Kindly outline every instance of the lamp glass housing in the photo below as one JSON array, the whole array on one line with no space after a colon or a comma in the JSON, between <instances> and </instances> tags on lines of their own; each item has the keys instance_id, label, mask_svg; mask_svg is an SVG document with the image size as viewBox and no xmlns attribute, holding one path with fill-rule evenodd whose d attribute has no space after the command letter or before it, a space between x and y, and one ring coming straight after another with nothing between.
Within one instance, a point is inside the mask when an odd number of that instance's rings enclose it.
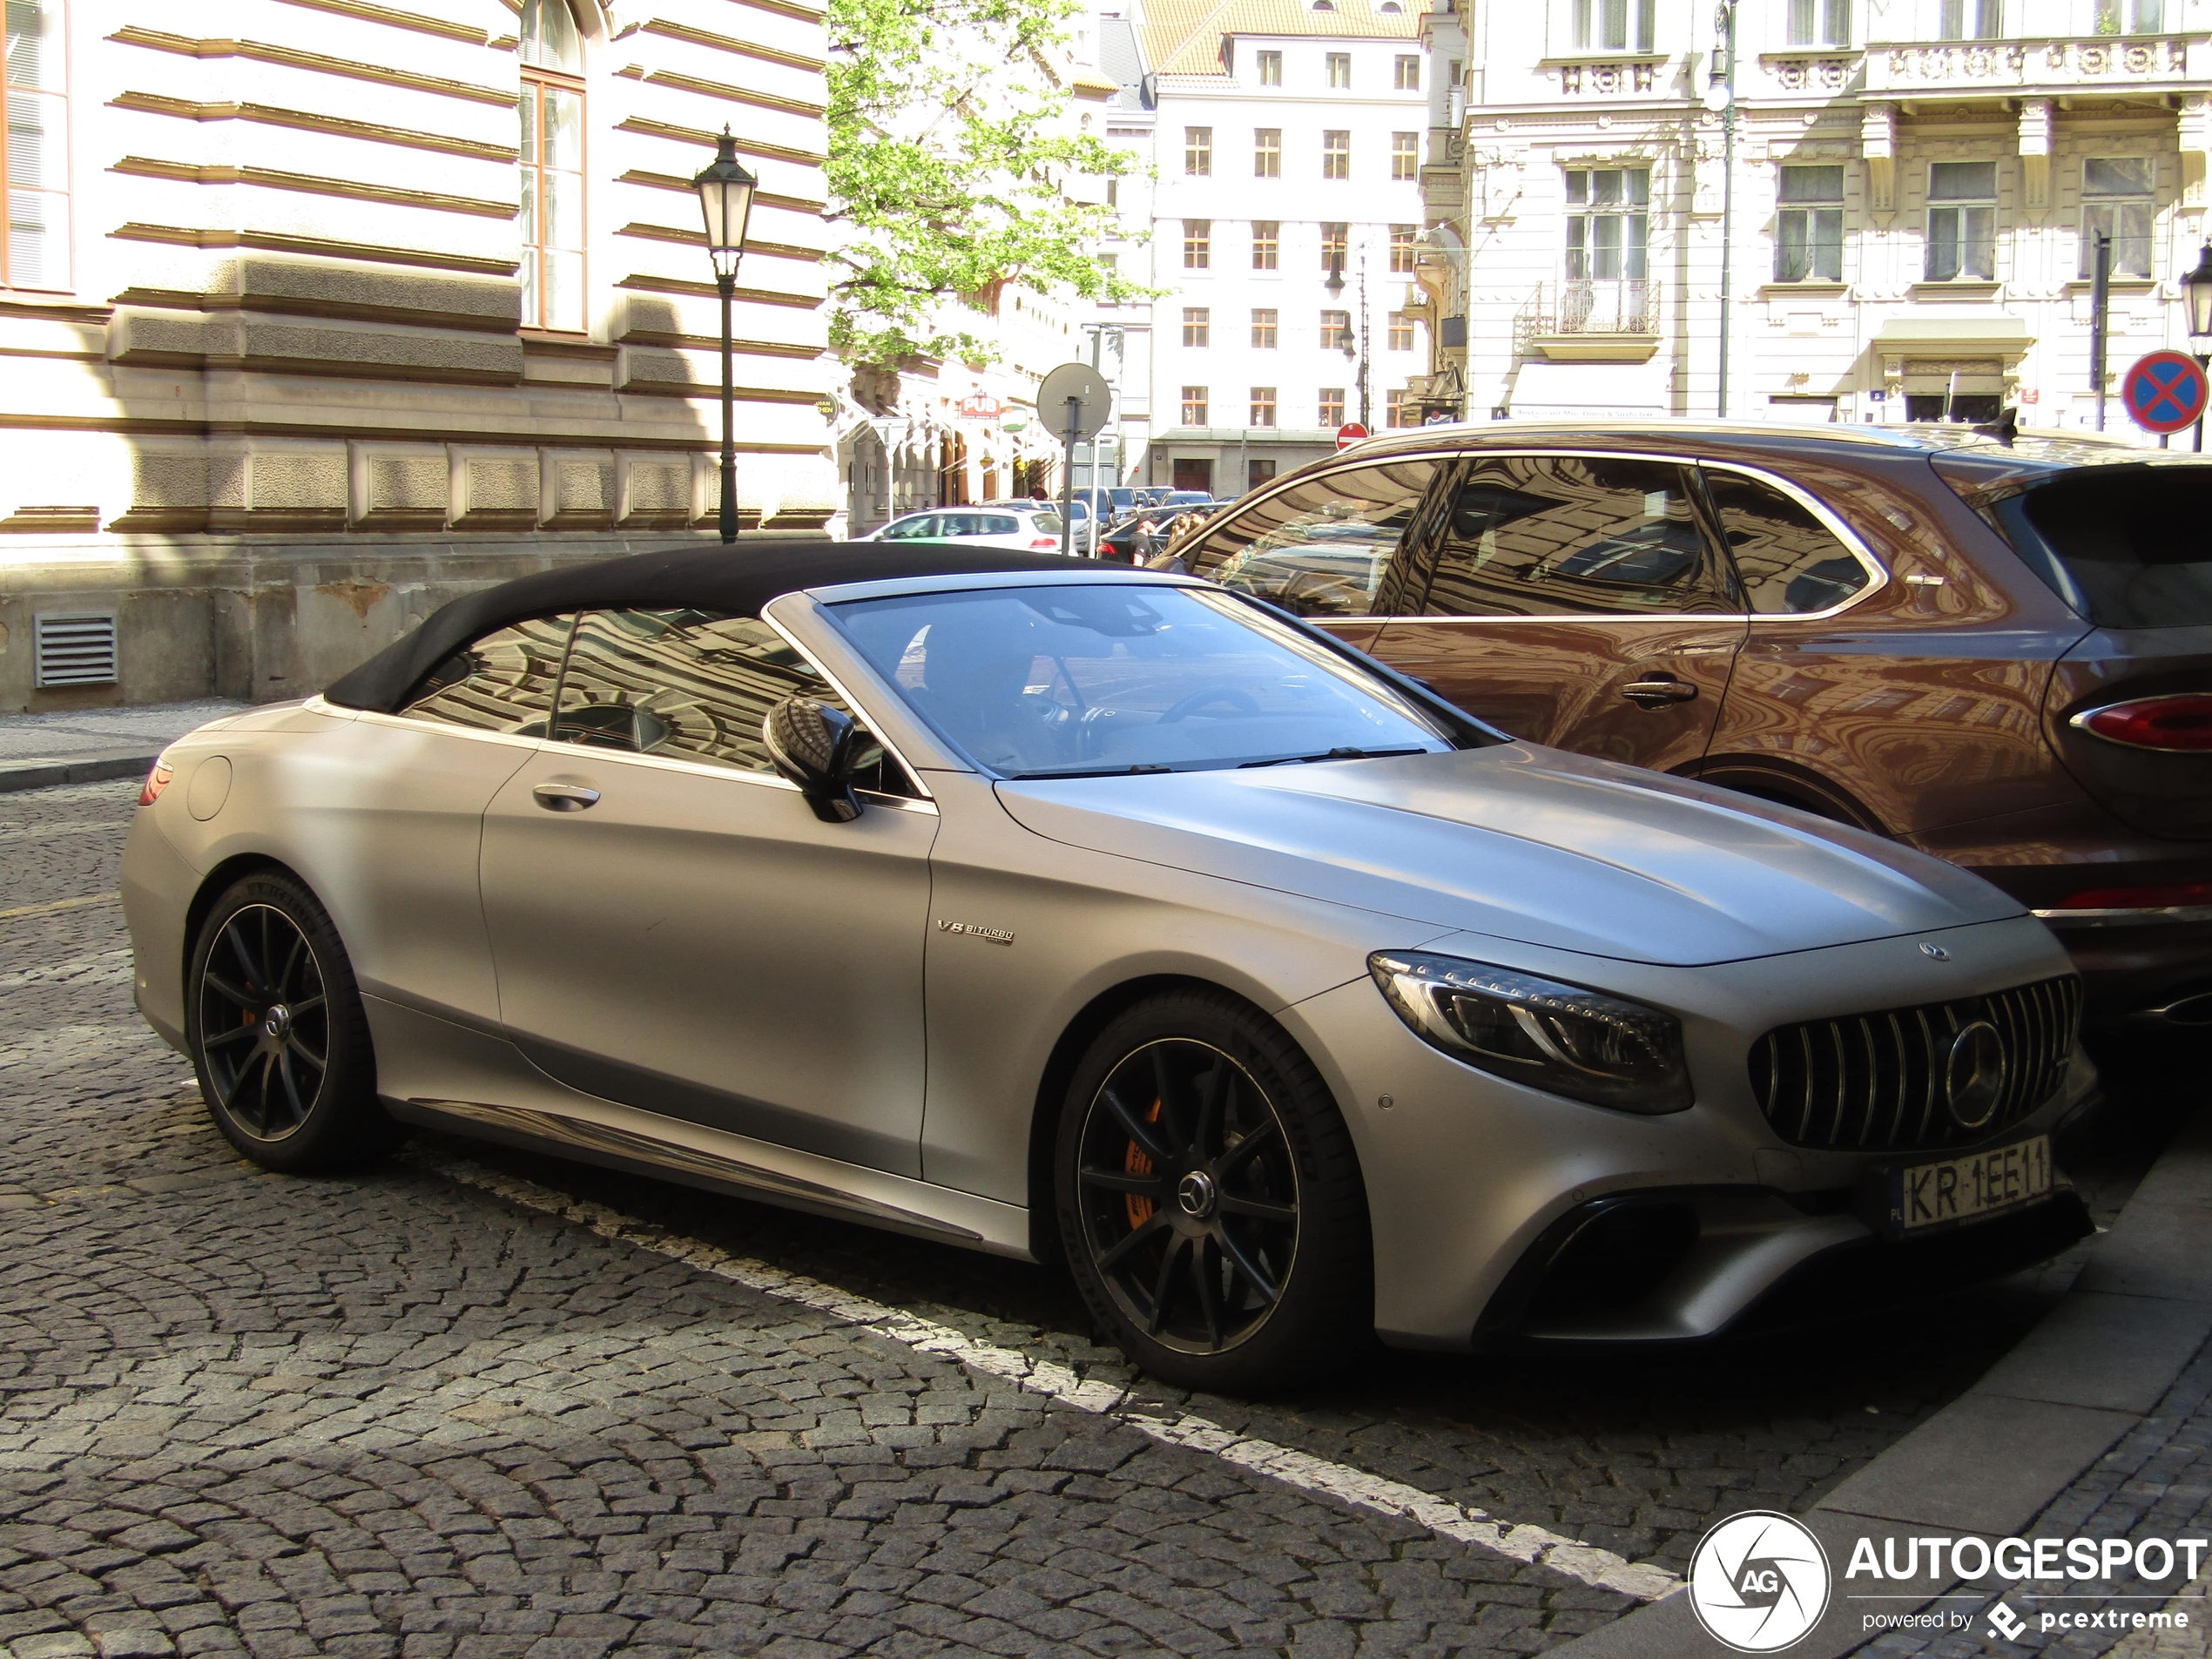
<instances>
[{"instance_id":1,"label":"lamp glass housing","mask_svg":"<svg viewBox=\"0 0 2212 1659\"><path fill-rule=\"evenodd\" d=\"M692 181L700 199L707 246L718 277L733 277L745 247L751 206L758 181L736 158L733 137L726 131L718 140L717 158Z\"/></svg>"},{"instance_id":2,"label":"lamp glass housing","mask_svg":"<svg viewBox=\"0 0 2212 1659\"><path fill-rule=\"evenodd\" d=\"M2187 308L2187 332L2193 341L2212 344L2212 243L2202 247L2197 266L2184 278L2182 286Z\"/></svg>"}]
</instances>

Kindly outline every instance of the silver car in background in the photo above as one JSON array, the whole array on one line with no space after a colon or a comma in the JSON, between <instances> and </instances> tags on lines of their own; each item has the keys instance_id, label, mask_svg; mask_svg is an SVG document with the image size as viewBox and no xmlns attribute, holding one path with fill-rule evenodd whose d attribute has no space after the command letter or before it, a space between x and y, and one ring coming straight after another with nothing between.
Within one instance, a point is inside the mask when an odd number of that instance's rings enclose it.
<instances>
[{"instance_id":1,"label":"silver car in background","mask_svg":"<svg viewBox=\"0 0 2212 1659\"><path fill-rule=\"evenodd\" d=\"M529 577L458 601L319 697L216 722L172 745L148 781L122 869L140 1009L194 1064L217 1125L246 1156L277 1170L344 1168L430 1124L1019 1258L1063 1258L1096 1316L1141 1364L1204 1389L1277 1389L1344 1363L1369 1337L1420 1346L1703 1338L1811 1287L1889 1274L1927 1289L2039 1260L2087 1230L2050 1143L2091 1087L2074 1048L2077 981L2043 926L1980 880L1890 843L1725 792L1511 740L1278 609L1190 579L1012 554L867 545L664 554Z\"/></svg>"}]
</instances>

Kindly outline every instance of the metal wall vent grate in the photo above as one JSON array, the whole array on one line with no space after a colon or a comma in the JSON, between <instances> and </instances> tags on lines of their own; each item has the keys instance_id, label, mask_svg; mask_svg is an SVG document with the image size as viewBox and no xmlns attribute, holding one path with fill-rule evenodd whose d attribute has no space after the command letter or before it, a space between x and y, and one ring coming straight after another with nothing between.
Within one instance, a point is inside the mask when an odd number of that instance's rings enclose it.
<instances>
[{"instance_id":1,"label":"metal wall vent grate","mask_svg":"<svg viewBox=\"0 0 2212 1659\"><path fill-rule=\"evenodd\" d=\"M36 685L40 687L114 684L118 681L117 619L113 613L37 614L34 618Z\"/></svg>"}]
</instances>

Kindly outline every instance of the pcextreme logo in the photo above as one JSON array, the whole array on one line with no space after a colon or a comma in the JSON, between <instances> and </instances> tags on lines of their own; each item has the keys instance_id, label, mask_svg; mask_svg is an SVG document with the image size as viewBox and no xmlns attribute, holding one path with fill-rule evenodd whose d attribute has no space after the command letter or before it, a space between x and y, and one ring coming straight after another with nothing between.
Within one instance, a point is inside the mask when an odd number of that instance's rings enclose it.
<instances>
[{"instance_id":1,"label":"pcextreme logo","mask_svg":"<svg viewBox=\"0 0 2212 1659\"><path fill-rule=\"evenodd\" d=\"M1694 1613L1707 1633L1730 1649L1750 1654L1775 1653L1796 1644L1814 1628L1829 1603L1831 1577L1827 1558L1817 1537L1789 1515L1755 1510L1730 1516L1710 1529L1696 1547L1688 1580L1688 1594Z\"/></svg>"}]
</instances>

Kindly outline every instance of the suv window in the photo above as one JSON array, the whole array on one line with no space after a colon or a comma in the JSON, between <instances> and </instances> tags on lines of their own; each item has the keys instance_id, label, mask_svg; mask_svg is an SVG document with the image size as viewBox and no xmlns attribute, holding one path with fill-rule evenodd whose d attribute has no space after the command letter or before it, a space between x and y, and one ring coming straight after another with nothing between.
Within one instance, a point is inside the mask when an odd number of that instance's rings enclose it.
<instances>
[{"instance_id":1,"label":"suv window","mask_svg":"<svg viewBox=\"0 0 2212 1659\"><path fill-rule=\"evenodd\" d=\"M551 734L555 741L681 759L760 773L776 771L761 735L769 708L786 697L801 694L851 713L824 678L774 630L758 619L693 610L589 611L578 620ZM872 745L873 760L864 770L860 786L892 792L914 793L895 763Z\"/></svg>"},{"instance_id":2,"label":"suv window","mask_svg":"<svg viewBox=\"0 0 2212 1659\"><path fill-rule=\"evenodd\" d=\"M1976 503L2035 572L2074 610L2101 627L2129 629L2212 626L2212 551L2202 529L2212 512L2212 465L2106 465L2080 469Z\"/></svg>"},{"instance_id":3,"label":"suv window","mask_svg":"<svg viewBox=\"0 0 2212 1659\"><path fill-rule=\"evenodd\" d=\"M1872 580L1866 569L1808 509L1765 482L1726 470L1705 469L1704 479L1751 611L1757 614L1800 614L1830 610L1863 590Z\"/></svg>"},{"instance_id":4,"label":"suv window","mask_svg":"<svg viewBox=\"0 0 2212 1659\"><path fill-rule=\"evenodd\" d=\"M1345 468L1316 476L1257 503L1205 536L1190 559L1190 570L1306 617L1364 617L1373 611L1377 595L1435 476L1437 462L1413 460Z\"/></svg>"},{"instance_id":5,"label":"suv window","mask_svg":"<svg viewBox=\"0 0 2212 1659\"><path fill-rule=\"evenodd\" d=\"M403 711L405 714L476 730L534 737L544 736L573 620L572 617L532 620L490 633L445 660L429 673Z\"/></svg>"},{"instance_id":6,"label":"suv window","mask_svg":"<svg viewBox=\"0 0 2212 1659\"><path fill-rule=\"evenodd\" d=\"M1733 610L1692 508L1684 468L1670 462L1578 456L1485 456L1475 461L1457 488L1422 614L1467 617L1643 614Z\"/></svg>"}]
</instances>

